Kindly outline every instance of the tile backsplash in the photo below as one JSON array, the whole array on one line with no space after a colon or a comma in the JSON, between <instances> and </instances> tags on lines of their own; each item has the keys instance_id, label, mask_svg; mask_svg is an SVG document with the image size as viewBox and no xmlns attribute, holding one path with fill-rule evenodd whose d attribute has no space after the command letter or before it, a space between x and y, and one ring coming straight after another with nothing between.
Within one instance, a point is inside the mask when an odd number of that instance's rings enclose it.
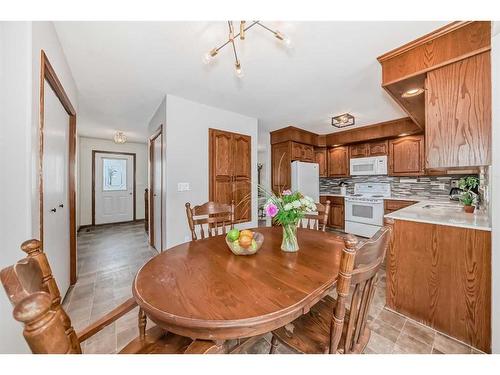
<instances>
[{"instance_id":1,"label":"tile backsplash","mask_svg":"<svg viewBox=\"0 0 500 375\"><path fill-rule=\"evenodd\" d=\"M339 185L342 181L347 184L347 190L348 194L353 193L355 183L366 182L383 182L391 184L391 188L392 196L402 198L416 196L428 199L442 199L448 197L451 187L451 181L460 179L464 175L448 175L444 176L401 177L377 176L355 176L348 178L320 178L320 194L340 194L340 189Z\"/></svg>"}]
</instances>

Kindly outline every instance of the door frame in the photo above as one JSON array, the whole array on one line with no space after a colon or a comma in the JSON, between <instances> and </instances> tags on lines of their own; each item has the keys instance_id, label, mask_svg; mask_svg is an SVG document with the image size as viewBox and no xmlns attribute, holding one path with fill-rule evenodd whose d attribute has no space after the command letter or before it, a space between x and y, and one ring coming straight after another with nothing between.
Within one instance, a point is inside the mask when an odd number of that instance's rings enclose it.
<instances>
[{"instance_id":1,"label":"door frame","mask_svg":"<svg viewBox=\"0 0 500 375\"><path fill-rule=\"evenodd\" d=\"M115 151L92 150L92 200L92 226L96 226L95 221L95 174L96 170L95 161L96 155L97 153L108 154L116 154L120 155L133 156L133 216L132 220L123 222L109 223L109 224L116 224L136 221L136 153ZM98 224L100 225L104 225L108 224L108 223Z\"/></svg>"},{"instance_id":2,"label":"door frame","mask_svg":"<svg viewBox=\"0 0 500 375\"><path fill-rule=\"evenodd\" d=\"M44 194L43 167L44 155L44 120L45 110L44 106L45 98L45 80L50 86L63 107L69 116L69 120L68 125L69 129L68 138L69 145L68 152L68 187L69 222L70 256L70 285L74 285L77 280L77 261L76 256L77 252L76 235L76 129L76 112L63 86L43 49L40 51L40 76L39 99L39 143L38 178L39 200L39 234L41 245L43 251L43 237L44 222L43 218L44 208L43 198Z\"/></svg>"},{"instance_id":3,"label":"door frame","mask_svg":"<svg viewBox=\"0 0 500 375\"><path fill-rule=\"evenodd\" d=\"M163 229L163 192L164 188L163 183L163 124L158 127L158 128L149 139L148 145L149 169L149 195L148 199L149 209L149 244L154 247L158 250L154 245L154 202L154 195L153 191L154 183L154 168L153 164L154 160L154 142L160 135L161 159L161 172L160 176L161 182L160 204L162 209L160 216L160 228ZM160 240L161 242L159 251L162 252L164 240L163 235L163 230L161 230Z\"/></svg>"}]
</instances>

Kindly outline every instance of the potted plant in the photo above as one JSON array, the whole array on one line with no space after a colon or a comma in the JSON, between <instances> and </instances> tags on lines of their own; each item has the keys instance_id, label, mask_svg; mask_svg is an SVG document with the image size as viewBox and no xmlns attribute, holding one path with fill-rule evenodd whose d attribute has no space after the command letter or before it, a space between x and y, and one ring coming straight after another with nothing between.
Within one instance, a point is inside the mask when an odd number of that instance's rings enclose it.
<instances>
[{"instance_id":1,"label":"potted plant","mask_svg":"<svg viewBox=\"0 0 500 375\"><path fill-rule=\"evenodd\" d=\"M285 190L281 194L277 195L270 193L266 204L265 205L265 213L272 218L274 222L282 226L283 230L283 236L281 248L283 251L290 252L295 252L299 250L296 234L296 230L299 222L307 212L312 212L316 211L316 206L313 199L304 195L299 192L293 192L289 190Z\"/></svg>"},{"instance_id":2,"label":"potted plant","mask_svg":"<svg viewBox=\"0 0 500 375\"><path fill-rule=\"evenodd\" d=\"M464 211L468 213L473 213L475 209L474 205L477 200L477 194L472 190L477 188L479 184L479 178L472 176L464 177L459 180L458 187L463 190L460 197L460 201L464 206Z\"/></svg>"}]
</instances>

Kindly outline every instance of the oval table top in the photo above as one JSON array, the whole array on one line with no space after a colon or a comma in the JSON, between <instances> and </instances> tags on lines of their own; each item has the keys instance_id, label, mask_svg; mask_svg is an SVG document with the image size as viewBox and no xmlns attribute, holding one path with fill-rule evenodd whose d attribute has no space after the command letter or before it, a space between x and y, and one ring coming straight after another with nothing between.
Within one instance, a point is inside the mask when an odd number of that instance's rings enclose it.
<instances>
[{"instance_id":1,"label":"oval table top","mask_svg":"<svg viewBox=\"0 0 500 375\"><path fill-rule=\"evenodd\" d=\"M343 238L331 233L299 228L297 234L300 250L295 253L287 253L280 250L282 235L282 227L261 227L253 230L263 234L265 238L262 247L256 254L248 256L236 256L229 250L223 235L185 243L174 247L151 259L138 272L133 283L133 294L139 305L156 324L172 332L197 339L220 340L250 337L271 331L287 324L308 311L310 307L326 295L337 280L341 253L344 246Z\"/></svg>"}]
</instances>

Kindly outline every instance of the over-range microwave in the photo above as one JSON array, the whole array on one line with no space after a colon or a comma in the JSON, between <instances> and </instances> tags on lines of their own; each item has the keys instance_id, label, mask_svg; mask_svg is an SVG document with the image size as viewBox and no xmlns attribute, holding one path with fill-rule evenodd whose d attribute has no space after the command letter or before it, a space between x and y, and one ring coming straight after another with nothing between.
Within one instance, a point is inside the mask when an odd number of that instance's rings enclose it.
<instances>
[{"instance_id":1,"label":"over-range microwave","mask_svg":"<svg viewBox=\"0 0 500 375\"><path fill-rule=\"evenodd\" d=\"M350 158L350 176L363 175L387 175L387 156L380 156L376 157L354 158Z\"/></svg>"}]
</instances>

